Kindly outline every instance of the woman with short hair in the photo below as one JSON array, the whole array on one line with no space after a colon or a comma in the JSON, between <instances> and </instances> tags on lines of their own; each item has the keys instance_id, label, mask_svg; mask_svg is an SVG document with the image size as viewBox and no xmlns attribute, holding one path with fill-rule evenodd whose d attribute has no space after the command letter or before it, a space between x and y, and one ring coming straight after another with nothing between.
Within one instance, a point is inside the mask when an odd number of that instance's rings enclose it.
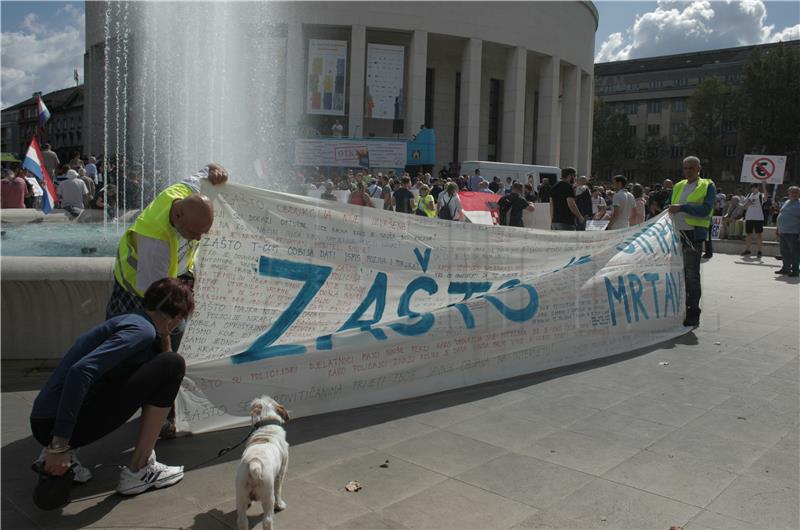
<instances>
[{"instance_id":1,"label":"woman with short hair","mask_svg":"<svg viewBox=\"0 0 800 530\"><path fill-rule=\"evenodd\" d=\"M183 478L183 466L167 466L156 461L154 448L159 432L176 397L185 372L185 360L176 353L168 351L170 333L195 309L191 287L181 279L165 278L153 283L146 291L143 300L143 310L114 316L80 336L69 349L34 401L30 422L33 436L44 448L33 467L46 477L72 476L72 480L83 483L91 479L91 472L79 464L73 451L104 437L127 422L138 410L142 410L138 437L129 465L122 469L117 491L123 494L137 494L151 488L159 488L175 484ZM40 487L48 482L41 480L33 498L52 498L52 492L42 493ZM45 500L38 504L51 504L47 508L59 507ZM67 499L70 491L60 492Z\"/></svg>"}]
</instances>

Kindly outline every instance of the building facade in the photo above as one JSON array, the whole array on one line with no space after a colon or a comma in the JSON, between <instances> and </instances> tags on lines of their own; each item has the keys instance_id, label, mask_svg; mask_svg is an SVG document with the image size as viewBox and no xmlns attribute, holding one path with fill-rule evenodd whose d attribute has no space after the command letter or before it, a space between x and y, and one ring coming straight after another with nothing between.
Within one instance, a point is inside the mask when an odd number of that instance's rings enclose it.
<instances>
[{"instance_id":1,"label":"building facade","mask_svg":"<svg viewBox=\"0 0 800 530\"><path fill-rule=\"evenodd\" d=\"M727 85L736 86L741 82L743 65L754 48L769 49L777 44L760 45L595 64L595 97L628 116L630 133L641 143L652 137L663 139L664 148L659 166L647 169L639 153L632 151L620 162L619 171L628 177L644 182L655 182L665 178L681 178L682 159L691 154L686 151L683 134L689 123L688 100L707 77L714 76ZM719 155L714 157L714 180L734 182L739 180L743 156L754 151L746 144L735 120L722 123ZM800 46L800 41L793 41L785 44Z\"/></svg>"},{"instance_id":2,"label":"building facade","mask_svg":"<svg viewBox=\"0 0 800 530\"><path fill-rule=\"evenodd\" d=\"M436 130L436 168L454 161L485 160L576 167L583 173L590 171L594 37L599 17L592 2L268 2L269 38L282 42L278 66L269 76L281 80L280 117L282 127L305 134L333 135L340 124L343 136L357 138L410 138L423 126ZM85 65L87 94L88 149L94 153L102 152L104 123L104 47L109 50L103 30L106 3L92 2L86 5L87 20ZM314 77L328 67L330 57L338 58L344 70L331 73L330 86ZM252 4L226 4L224 16L236 18ZM127 47L141 46L131 34ZM257 52L240 60L259 61ZM242 15L242 20L260 18L254 13Z\"/></svg>"},{"instance_id":3,"label":"building facade","mask_svg":"<svg viewBox=\"0 0 800 530\"><path fill-rule=\"evenodd\" d=\"M83 154L83 118L84 114L83 85L62 89L41 96L51 115L45 126L44 134L37 136L41 143L50 143L61 160L68 161L71 153L77 151ZM20 160L24 157L32 137L37 133L39 123L37 101L34 96L2 111L2 151L14 153Z\"/></svg>"}]
</instances>

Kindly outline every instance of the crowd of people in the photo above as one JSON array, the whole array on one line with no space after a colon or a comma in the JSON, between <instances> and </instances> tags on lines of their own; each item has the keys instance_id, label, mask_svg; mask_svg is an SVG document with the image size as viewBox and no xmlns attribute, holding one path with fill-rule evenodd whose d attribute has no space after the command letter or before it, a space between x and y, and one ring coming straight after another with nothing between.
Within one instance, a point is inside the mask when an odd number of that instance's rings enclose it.
<instances>
[{"instance_id":1,"label":"crowd of people","mask_svg":"<svg viewBox=\"0 0 800 530\"><path fill-rule=\"evenodd\" d=\"M44 144L41 152L45 168L52 180L57 194L55 207L63 209L73 217L77 217L86 209L106 210L110 217L116 217L121 211L141 209L152 201L156 185L152 182L145 182L141 177L141 171L137 168L128 168L125 172L121 168L120 157L110 157L108 161L91 156L82 156L78 151L71 153L69 162L62 162L49 144ZM11 169L4 169L0 186L0 208L26 208L41 209L44 191L41 184L33 174L21 166Z\"/></svg>"}]
</instances>

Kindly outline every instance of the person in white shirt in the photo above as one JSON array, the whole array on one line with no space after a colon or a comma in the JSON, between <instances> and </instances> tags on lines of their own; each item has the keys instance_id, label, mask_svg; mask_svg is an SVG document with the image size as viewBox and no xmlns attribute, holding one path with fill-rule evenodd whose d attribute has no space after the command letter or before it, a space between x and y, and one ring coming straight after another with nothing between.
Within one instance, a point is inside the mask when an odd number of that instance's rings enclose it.
<instances>
[{"instance_id":1,"label":"person in white shirt","mask_svg":"<svg viewBox=\"0 0 800 530\"><path fill-rule=\"evenodd\" d=\"M628 228L630 225L629 221L633 210L635 206L635 200L632 195L625 189L626 179L623 175L618 175L613 178L612 185L615 191L612 201L612 213L607 230L611 230Z\"/></svg>"},{"instance_id":2,"label":"person in white shirt","mask_svg":"<svg viewBox=\"0 0 800 530\"><path fill-rule=\"evenodd\" d=\"M759 191L759 184L753 183L750 187L750 193L744 200L744 207L746 207L745 220L745 230L746 234L745 243L745 249L742 255L751 255L750 249L752 242L753 235L755 232L757 244L757 257L762 257L763 243L763 236L764 214L762 207L764 200L764 193Z\"/></svg>"},{"instance_id":3,"label":"person in white shirt","mask_svg":"<svg viewBox=\"0 0 800 530\"><path fill-rule=\"evenodd\" d=\"M337 137L342 137L343 133L343 125L339 122L338 118L335 122L331 127L332 136Z\"/></svg>"},{"instance_id":4,"label":"person in white shirt","mask_svg":"<svg viewBox=\"0 0 800 530\"><path fill-rule=\"evenodd\" d=\"M99 183L98 182L98 171L96 165L96 157L90 156L87 163L84 168L87 176L92 179L95 184Z\"/></svg>"},{"instance_id":5,"label":"person in white shirt","mask_svg":"<svg viewBox=\"0 0 800 530\"><path fill-rule=\"evenodd\" d=\"M78 173L74 170L68 170L66 173L66 180L62 181L57 190L61 200L61 207L71 215L77 217L83 211L86 197L89 195L89 191L84 181L78 178Z\"/></svg>"},{"instance_id":6,"label":"person in white shirt","mask_svg":"<svg viewBox=\"0 0 800 530\"><path fill-rule=\"evenodd\" d=\"M449 182L444 192L440 193L438 201L438 216L440 219L455 220L460 220L462 208L458 194L458 186L453 182Z\"/></svg>"}]
</instances>

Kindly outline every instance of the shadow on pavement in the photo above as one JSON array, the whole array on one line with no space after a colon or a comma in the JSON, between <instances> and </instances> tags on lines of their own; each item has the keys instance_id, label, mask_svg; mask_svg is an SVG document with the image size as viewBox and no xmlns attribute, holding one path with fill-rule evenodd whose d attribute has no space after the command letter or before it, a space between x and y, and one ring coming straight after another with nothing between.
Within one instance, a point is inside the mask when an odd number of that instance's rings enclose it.
<instances>
[{"instance_id":1,"label":"shadow on pavement","mask_svg":"<svg viewBox=\"0 0 800 530\"><path fill-rule=\"evenodd\" d=\"M119 467L126 464L137 434L138 422L133 420L103 439L81 450L80 460L95 474L93 481L72 489L73 503L103 499L76 513L64 515L57 511L47 513L39 511L32 503L31 494L37 478L30 468L30 464L39 453L39 446L31 436L13 442L2 447L3 497L24 513L33 514L37 524L47 528L62 527L76 528L88 526L104 517L125 498L113 492L118 479ZM291 421L287 430L288 443L298 445L334 435L436 410L483 399L561 377L609 365L659 350L670 349L678 345L697 345L699 340L691 331L675 339L610 357L546 371L399 401L307 417ZM187 472L240 459L241 447L215 459L220 449L237 444L248 435L249 429L245 427L199 435L159 441L155 449L161 462L182 462ZM230 524L231 516L217 509L196 515L197 528L218 527L219 523Z\"/></svg>"}]
</instances>

